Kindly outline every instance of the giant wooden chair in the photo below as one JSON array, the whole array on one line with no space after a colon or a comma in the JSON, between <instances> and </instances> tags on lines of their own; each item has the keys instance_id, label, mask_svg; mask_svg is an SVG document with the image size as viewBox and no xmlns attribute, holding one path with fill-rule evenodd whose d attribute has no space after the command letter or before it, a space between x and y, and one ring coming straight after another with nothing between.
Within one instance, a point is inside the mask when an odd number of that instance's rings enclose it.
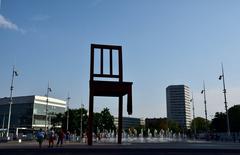
<instances>
[{"instance_id":1,"label":"giant wooden chair","mask_svg":"<svg viewBox=\"0 0 240 155\"><path fill-rule=\"evenodd\" d=\"M121 144L122 138L122 124L123 102L123 96L127 94L127 110L128 114L132 115L132 82L123 82L123 77L122 52L122 48L121 46L109 45L91 44L91 52L90 69L89 94L89 107L88 130L88 145L92 145L93 122L93 112L94 100L94 96L117 97L119 98L119 102L118 131L118 144ZM96 52L100 52L100 73L95 73L94 66L94 61ZM118 74L113 74L113 52L117 52L118 56ZM109 73L105 73L104 70L104 52L109 52ZM103 80L99 80L99 78L104 79L104 78L113 79L112 81Z\"/></svg>"}]
</instances>

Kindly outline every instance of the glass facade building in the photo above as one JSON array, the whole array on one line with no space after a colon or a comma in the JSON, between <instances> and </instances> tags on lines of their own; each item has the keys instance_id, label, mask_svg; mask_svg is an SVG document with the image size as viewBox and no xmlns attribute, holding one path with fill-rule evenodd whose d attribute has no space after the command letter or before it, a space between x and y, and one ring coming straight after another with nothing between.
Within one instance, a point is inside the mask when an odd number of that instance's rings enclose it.
<instances>
[{"instance_id":1,"label":"glass facade building","mask_svg":"<svg viewBox=\"0 0 240 155\"><path fill-rule=\"evenodd\" d=\"M171 85L166 88L167 112L167 118L176 122L183 128L187 128L188 129L190 128L191 118L191 114L190 95L190 91L188 86L184 85Z\"/></svg>"},{"instance_id":2,"label":"glass facade building","mask_svg":"<svg viewBox=\"0 0 240 155\"><path fill-rule=\"evenodd\" d=\"M29 96L13 97L12 109L11 116L10 128L14 129L19 128L26 128L37 129L47 127L45 126L50 127L51 121L51 117L58 113L64 113L66 110L66 101L61 100L49 97L48 98L48 105L47 102L47 97L43 96L38 96L32 95L34 96ZM0 120L1 128L7 128L9 109L10 98L1 98L0 101ZM47 122L46 119L46 108L48 112Z\"/></svg>"}]
</instances>

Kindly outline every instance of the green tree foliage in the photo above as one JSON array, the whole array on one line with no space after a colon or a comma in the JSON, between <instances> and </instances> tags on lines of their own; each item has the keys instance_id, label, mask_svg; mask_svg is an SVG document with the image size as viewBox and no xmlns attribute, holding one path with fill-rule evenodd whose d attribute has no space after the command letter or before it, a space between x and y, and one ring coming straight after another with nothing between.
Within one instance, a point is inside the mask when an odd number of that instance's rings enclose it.
<instances>
[{"instance_id":1,"label":"green tree foliage","mask_svg":"<svg viewBox=\"0 0 240 155\"><path fill-rule=\"evenodd\" d=\"M231 132L239 132L240 130L240 105L236 105L232 107L231 107L228 112L229 114L229 120L230 124Z\"/></svg>"},{"instance_id":2,"label":"green tree foliage","mask_svg":"<svg viewBox=\"0 0 240 155\"><path fill-rule=\"evenodd\" d=\"M111 114L108 108L104 108L100 113L94 113L93 126L93 130L95 133L100 132L106 131L110 132L111 130L115 130L116 128L114 124L114 118Z\"/></svg>"},{"instance_id":3,"label":"green tree foliage","mask_svg":"<svg viewBox=\"0 0 240 155\"><path fill-rule=\"evenodd\" d=\"M225 132L227 131L226 118L226 114L221 112L216 112L213 121L212 119L211 127L214 132Z\"/></svg>"},{"instance_id":4,"label":"green tree foliage","mask_svg":"<svg viewBox=\"0 0 240 155\"><path fill-rule=\"evenodd\" d=\"M172 120L168 120L168 126L169 130L173 132L174 133L182 132L180 131L182 130L180 126L177 122L176 122Z\"/></svg>"},{"instance_id":5,"label":"green tree foliage","mask_svg":"<svg viewBox=\"0 0 240 155\"><path fill-rule=\"evenodd\" d=\"M98 133L96 132L101 132L106 131L115 130L116 128L114 124L114 118L110 113L109 109L108 108L104 108L100 113L94 113L93 122L93 132ZM88 121L87 110L83 108L79 108L81 109L69 109L69 130L71 133L75 133L75 131L78 135L80 134L81 126L81 115L82 117L82 125L83 132L86 132L88 123L86 122ZM65 114L58 113L60 114L55 114L55 117L52 118L52 124L54 127L61 126L65 131L67 128L67 112L63 113Z\"/></svg>"},{"instance_id":6,"label":"green tree foliage","mask_svg":"<svg viewBox=\"0 0 240 155\"><path fill-rule=\"evenodd\" d=\"M109 133L111 130L115 130L114 119L114 118L110 113L109 109L108 108L104 108L101 112L101 117L102 117L101 121L103 129L108 131Z\"/></svg>"},{"instance_id":7,"label":"green tree foliage","mask_svg":"<svg viewBox=\"0 0 240 155\"><path fill-rule=\"evenodd\" d=\"M230 108L229 108L228 112L229 116L229 120L231 132L239 132L240 130L240 105L236 105ZM212 123L211 125L214 132L226 132L227 130L226 113L218 112L215 115L214 120L213 118Z\"/></svg>"},{"instance_id":8,"label":"green tree foliage","mask_svg":"<svg viewBox=\"0 0 240 155\"><path fill-rule=\"evenodd\" d=\"M88 117L87 114L87 110L83 108L79 108L81 109L69 109L69 130L71 133L75 133L75 131L78 135L80 134L81 124L81 115L82 117L82 121L83 127L82 125L83 132L85 132L87 127L87 121ZM64 130L68 129L67 128L67 111L63 114L60 113L55 115L56 116L52 118L52 125L56 127L57 126L61 125Z\"/></svg>"},{"instance_id":9,"label":"green tree foliage","mask_svg":"<svg viewBox=\"0 0 240 155\"><path fill-rule=\"evenodd\" d=\"M102 118L101 113L94 113L93 118L93 132L95 133L102 132L103 131L103 127L101 123L102 122Z\"/></svg>"},{"instance_id":10,"label":"green tree foliage","mask_svg":"<svg viewBox=\"0 0 240 155\"><path fill-rule=\"evenodd\" d=\"M196 117L196 118L192 120L191 125L191 130L194 131L194 123L196 126L196 132L199 133L206 132L207 130L208 128L209 130L210 124L209 120L208 122L207 120L207 125L206 122L205 118L200 117Z\"/></svg>"},{"instance_id":11,"label":"green tree foliage","mask_svg":"<svg viewBox=\"0 0 240 155\"><path fill-rule=\"evenodd\" d=\"M64 114L60 113L56 114L54 114L56 115L51 118L51 122L54 127L58 126L62 126L62 122L64 118Z\"/></svg>"}]
</instances>

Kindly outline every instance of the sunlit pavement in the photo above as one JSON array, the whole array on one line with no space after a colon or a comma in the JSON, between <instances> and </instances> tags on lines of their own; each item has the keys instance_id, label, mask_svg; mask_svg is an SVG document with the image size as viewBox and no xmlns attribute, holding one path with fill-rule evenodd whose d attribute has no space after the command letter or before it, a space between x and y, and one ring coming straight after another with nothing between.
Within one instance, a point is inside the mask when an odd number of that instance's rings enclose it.
<instances>
[{"instance_id":1,"label":"sunlit pavement","mask_svg":"<svg viewBox=\"0 0 240 155\"><path fill-rule=\"evenodd\" d=\"M43 144L42 149L38 149L38 143L34 141L30 142L24 142L20 143L16 142L0 143L0 154L8 155L31 154L45 154L43 155L50 154L78 154L97 155L110 154L119 155L123 154L140 155L157 154L161 155L165 154L172 155L176 154L177 155L189 154L200 155L206 155L211 154L218 155L226 155L224 154L235 155L240 154L240 143L213 142L197 141L172 142L158 143L124 143L120 145L111 143L105 143L107 144L99 143L94 143L93 146L89 146L83 143L64 143L63 147L58 147L54 146L53 148L48 148L48 144L46 140Z\"/></svg>"}]
</instances>

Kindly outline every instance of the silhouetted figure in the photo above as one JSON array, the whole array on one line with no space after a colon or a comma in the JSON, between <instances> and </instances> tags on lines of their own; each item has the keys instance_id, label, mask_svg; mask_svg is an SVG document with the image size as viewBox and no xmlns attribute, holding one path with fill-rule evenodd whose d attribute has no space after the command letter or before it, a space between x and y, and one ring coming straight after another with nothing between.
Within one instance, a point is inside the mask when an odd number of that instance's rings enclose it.
<instances>
[{"instance_id":1,"label":"silhouetted figure","mask_svg":"<svg viewBox=\"0 0 240 155\"><path fill-rule=\"evenodd\" d=\"M119 102L118 131L118 143L121 144L122 132L122 124L123 102L123 96L127 94L128 95L127 102L127 108L128 114L132 114L132 82L123 82L122 55L122 46L108 45L91 44L91 55L90 74L90 78L89 85L90 89L89 98L89 108L88 129L88 145L92 145L93 117L94 96L98 96L117 97L119 98ZM100 52L100 73L95 73L94 68L94 62L95 52ZM109 52L109 72L105 74L104 65L104 52ZM114 72L113 63L113 53L119 54L118 55L118 73ZM108 81L110 80L106 81L95 80L98 78L112 78L116 80Z\"/></svg>"},{"instance_id":2,"label":"silhouetted figure","mask_svg":"<svg viewBox=\"0 0 240 155\"><path fill-rule=\"evenodd\" d=\"M57 147L59 144L60 142L60 146L62 146L64 137L64 133L62 129L61 129L59 133L58 132L58 136Z\"/></svg>"},{"instance_id":3,"label":"silhouetted figure","mask_svg":"<svg viewBox=\"0 0 240 155\"><path fill-rule=\"evenodd\" d=\"M51 127L50 131L49 129L47 135L48 136L48 140L49 144L48 147L53 147L54 143L55 135L54 131Z\"/></svg>"},{"instance_id":4,"label":"silhouetted figure","mask_svg":"<svg viewBox=\"0 0 240 155\"><path fill-rule=\"evenodd\" d=\"M39 144L39 148L42 148L42 145L44 138L45 133L43 132L41 128L40 129L39 131L38 131L36 135L36 139Z\"/></svg>"}]
</instances>

